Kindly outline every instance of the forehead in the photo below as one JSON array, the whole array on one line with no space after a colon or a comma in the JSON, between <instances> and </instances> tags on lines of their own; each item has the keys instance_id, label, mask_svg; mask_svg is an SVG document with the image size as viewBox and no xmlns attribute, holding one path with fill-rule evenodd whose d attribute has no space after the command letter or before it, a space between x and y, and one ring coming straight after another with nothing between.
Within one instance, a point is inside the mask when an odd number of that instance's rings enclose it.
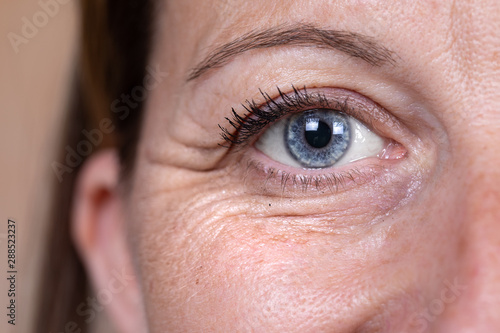
<instances>
[{"instance_id":1,"label":"forehead","mask_svg":"<svg viewBox=\"0 0 500 333\"><path fill-rule=\"evenodd\" d=\"M256 0L249 1L237 0L201 0L199 1L165 1L158 14L158 22L156 52L173 55L178 54L175 67L179 68L179 63L193 65L211 49L256 29L263 29L277 26L284 23L307 23L324 28L353 31L364 35L373 36L382 41L393 39L401 34L415 38L419 36L446 37L452 29L469 29L478 25L460 23L462 12L470 12L468 1L463 1L459 6L450 1L411 1L407 0L393 1L359 0L340 1L336 0L292 0L288 1Z\"/></svg>"},{"instance_id":2,"label":"forehead","mask_svg":"<svg viewBox=\"0 0 500 333\"><path fill-rule=\"evenodd\" d=\"M495 0L477 1L464 0L460 1L433 1L429 0L419 1L402 0L396 1L361 0L296 0L284 1L262 0L200 0L196 1L164 1L158 13L157 43L155 53L167 54L174 57L175 67L179 70L191 67L213 48L258 28L263 29L286 23L303 22L326 28L352 31L374 37L381 41L389 44L402 39L408 42L416 51L425 52L434 51L445 52L452 48L456 48L457 57L463 57L464 52L480 53L491 56L491 52L485 50L484 44L480 48L480 40L492 35L496 36L499 26L498 19L498 6ZM418 47L417 43L424 43L420 45L429 49Z\"/></svg>"}]
</instances>

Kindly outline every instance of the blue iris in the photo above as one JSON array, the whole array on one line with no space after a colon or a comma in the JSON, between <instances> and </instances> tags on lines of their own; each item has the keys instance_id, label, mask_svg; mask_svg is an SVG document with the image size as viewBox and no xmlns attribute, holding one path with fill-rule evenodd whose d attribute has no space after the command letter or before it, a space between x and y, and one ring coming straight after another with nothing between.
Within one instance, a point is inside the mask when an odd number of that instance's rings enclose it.
<instances>
[{"instance_id":1,"label":"blue iris","mask_svg":"<svg viewBox=\"0 0 500 333\"><path fill-rule=\"evenodd\" d=\"M347 116L341 113L335 111L324 109L314 109L299 114L290 118L285 131L285 142L289 151L294 159L304 167L309 168L323 168L332 166L342 157L348 148L351 139L349 122Z\"/></svg>"}]
</instances>

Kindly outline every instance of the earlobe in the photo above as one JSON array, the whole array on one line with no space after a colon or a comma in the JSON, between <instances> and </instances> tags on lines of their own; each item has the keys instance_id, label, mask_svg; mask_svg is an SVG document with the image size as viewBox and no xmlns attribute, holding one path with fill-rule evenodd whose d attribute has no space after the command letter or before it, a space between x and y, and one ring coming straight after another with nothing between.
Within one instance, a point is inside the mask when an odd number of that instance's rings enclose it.
<instances>
[{"instance_id":1,"label":"earlobe","mask_svg":"<svg viewBox=\"0 0 500 333\"><path fill-rule=\"evenodd\" d=\"M78 177L73 205L71 227L73 240L85 266L95 293L92 299L81 300L90 304L79 311L85 316L86 323L90 325L104 309L119 332L146 332L144 308L138 283L132 263L131 251L127 244L126 233L126 226L123 199L119 192L119 176L120 166L115 150L107 150L98 153L91 157L85 164Z\"/></svg>"}]
</instances>

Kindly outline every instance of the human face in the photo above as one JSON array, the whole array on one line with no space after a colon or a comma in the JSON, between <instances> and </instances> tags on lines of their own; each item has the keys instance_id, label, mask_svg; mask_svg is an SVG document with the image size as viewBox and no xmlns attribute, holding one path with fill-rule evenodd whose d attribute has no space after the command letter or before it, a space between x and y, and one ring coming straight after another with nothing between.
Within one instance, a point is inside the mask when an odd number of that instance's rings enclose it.
<instances>
[{"instance_id":1,"label":"human face","mask_svg":"<svg viewBox=\"0 0 500 333\"><path fill-rule=\"evenodd\" d=\"M429 1L304 1L243 1L163 1L157 14L158 23L151 63L168 72L168 78L149 95L131 190L124 198L131 251L151 332L496 332L500 330L500 212L500 28L500 5L497 0ZM338 165L298 167L278 158L273 147L292 144L283 139L288 125L272 127L280 121L319 107L331 115L343 111L371 130L376 151ZM258 128L243 127L258 115L247 116L248 100L268 113L266 98L281 104L279 118ZM219 47L236 40L237 48L227 44L219 60L196 72ZM238 145L222 139L220 126L245 141ZM284 106L278 87L283 95L302 102L301 107ZM233 119L232 108L244 119L233 128L225 118ZM274 127L276 135L262 139Z\"/></svg>"}]
</instances>

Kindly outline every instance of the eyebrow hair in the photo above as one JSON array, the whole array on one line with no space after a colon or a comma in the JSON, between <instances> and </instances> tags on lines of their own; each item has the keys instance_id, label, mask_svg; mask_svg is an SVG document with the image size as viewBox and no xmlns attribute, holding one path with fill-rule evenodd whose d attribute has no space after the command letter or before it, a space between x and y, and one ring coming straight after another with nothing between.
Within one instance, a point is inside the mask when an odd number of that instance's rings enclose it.
<instances>
[{"instance_id":1,"label":"eyebrow hair","mask_svg":"<svg viewBox=\"0 0 500 333\"><path fill-rule=\"evenodd\" d=\"M241 36L217 48L196 66L192 69L188 77L187 81L191 81L201 76L212 69L221 67L238 55L251 50L258 49L275 47L283 45L291 45L307 47L314 47L338 50L352 57L361 59L373 66L380 66L387 63L391 64L395 64L394 52L393 52L375 41L373 37L368 36L353 32L340 30L329 30L321 29L309 24L296 24L292 25L281 25L263 30L255 30Z\"/></svg>"}]
</instances>

